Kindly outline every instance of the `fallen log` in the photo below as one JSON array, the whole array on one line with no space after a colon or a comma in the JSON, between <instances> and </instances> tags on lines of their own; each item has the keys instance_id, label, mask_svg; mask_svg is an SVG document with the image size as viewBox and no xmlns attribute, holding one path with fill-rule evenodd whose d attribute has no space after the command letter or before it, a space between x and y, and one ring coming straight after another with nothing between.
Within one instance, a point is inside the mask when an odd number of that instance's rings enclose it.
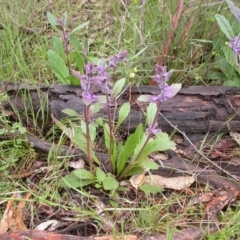
<instances>
[{"instance_id":1,"label":"fallen log","mask_svg":"<svg viewBox=\"0 0 240 240\"><path fill-rule=\"evenodd\" d=\"M213 87L193 86L182 90L173 98L162 104L161 110L161 114L171 122L175 126L186 133L195 133L220 132L224 133L229 132L229 127L234 131L240 131L240 126L239 122L240 116L240 88L226 87ZM83 104L81 98L81 88L77 86L63 85L46 85L34 86L26 84L17 84L9 83L5 85L2 83L2 87L10 99L1 102L2 108L6 111L13 111L15 108L19 113L24 112L28 112L37 116L38 120L44 122L44 124L51 122L50 113L60 119L67 116L61 111L67 108L74 109L77 113L82 114ZM145 122L144 110L146 109L147 104L136 101L140 94L159 94L160 90L155 86L133 86L127 89L118 101L119 106L130 100L131 104L131 112L129 118L122 125L123 130L133 131L140 122ZM173 127L161 116L159 116L159 127L165 131L170 132ZM102 115L106 114L106 109L104 109L98 114ZM96 94L101 94L100 91L96 91Z\"/></svg>"}]
</instances>

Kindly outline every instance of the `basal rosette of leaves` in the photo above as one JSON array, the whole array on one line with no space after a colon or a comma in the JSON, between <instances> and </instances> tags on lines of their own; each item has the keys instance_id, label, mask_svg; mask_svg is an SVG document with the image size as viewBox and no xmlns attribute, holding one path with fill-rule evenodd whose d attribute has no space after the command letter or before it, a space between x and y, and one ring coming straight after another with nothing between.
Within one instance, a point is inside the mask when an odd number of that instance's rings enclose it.
<instances>
[{"instance_id":1,"label":"basal rosette of leaves","mask_svg":"<svg viewBox=\"0 0 240 240\"><path fill-rule=\"evenodd\" d=\"M48 59L49 65L58 79L63 83L69 83L77 85L81 85L82 95L83 112L81 116L72 109L65 109L64 112L70 116L79 119L78 123L70 120L70 128L57 121L56 123L70 139L72 143L86 154L89 167L88 169L78 169L73 171L68 175L62 178L61 182L68 187L77 188L92 184L97 188L101 188L113 194L116 190L122 190L118 182L130 176L141 173L149 169L157 169L158 165L148 159L148 155L156 151L164 151L174 146L174 142L170 140L169 136L158 128L158 120L161 104L176 95L181 88L181 84L176 84L168 85L168 81L173 72L172 70L168 72L165 66L156 65L155 70L156 75L152 77L158 85L160 90L158 95L144 95L139 97L137 101L149 103L146 113L146 126L140 123L133 134L132 132L124 142L116 140L116 134L123 122L127 119L131 109L130 103L126 102L119 107L118 100L124 90L127 86L125 78L120 79L112 87L110 70L114 71L118 65L125 62L127 57L127 51L124 50L110 57L108 61L103 60L91 61L92 59L88 57L88 49L87 44L81 44L72 33L85 27L88 23L82 24L71 32L66 29L67 23L67 16L66 12L60 19L55 18L52 14L48 13L48 17L49 21L53 27L59 34L61 38L53 37L54 50L48 51ZM109 156L109 163L108 167L104 166L97 157L94 147L99 128L103 129L105 146ZM106 120L96 115L103 108L107 109L107 115ZM102 94L98 95L95 94L95 89L100 89ZM112 112L111 106L115 106Z\"/></svg>"}]
</instances>

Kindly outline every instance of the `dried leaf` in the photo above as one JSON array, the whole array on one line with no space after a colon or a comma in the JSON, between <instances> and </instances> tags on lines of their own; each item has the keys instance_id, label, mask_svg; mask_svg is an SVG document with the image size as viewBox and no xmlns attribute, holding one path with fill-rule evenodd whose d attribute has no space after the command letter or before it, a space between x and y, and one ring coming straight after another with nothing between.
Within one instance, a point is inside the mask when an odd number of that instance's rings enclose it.
<instances>
[{"instance_id":1,"label":"dried leaf","mask_svg":"<svg viewBox=\"0 0 240 240\"><path fill-rule=\"evenodd\" d=\"M85 162L81 159L77 160L79 161L72 161L68 163L68 166L75 169L83 169L85 164Z\"/></svg>"},{"instance_id":2,"label":"dried leaf","mask_svg":"<svg viewBox=\"0 0 240 240\"><path fill-rule=\"evenodd\" d=\"M160 187L161 188L167 188L177 190L181 190L188 187L195 181L195 177L191 176L183 176L177 177L167 178L157 175L153 175L149 176L146 176L145 180L145 184L146 183L153 185L156 185Z\"/></svg>"},{"instance_id":3,"label":"dried leaf","mask_svg":"<svg viewBox=\"0 0 240 240\"><path fill-rule=\"evenodd\" d=\"M57 228L60 224L60 222L56 220L48 220L48 221L40 223L38 226L36 226L35 230L44 230L53 231L57 229Z\"/></svg>"},{"instance_id":4,"label":"dried leaf","mask_svg":"<svg viewBox=\"0 0 240 240\"><path fill-rule=\"evenodd\" d=\"M136 189L138 189L138 187L140 187L145 181L145 177L146 179L145 173L140 173L142 174L135 175L130 178L130 182L132 186Z\"/></svg>"},{"instance_id":5,"label":"dried leaf","mask_svg":"<svg viewBox=\"0 0 240 240\"><path fill-rule=\"evenodd\" d=\"M16 231L21 230L25 230L27 229L22 219L22 213L25 207L26 203L26 201L20 201L16 208L15 204L14 206L14 202L13 200L9 200L1 220L0 223L0 234L7 232L9 230ZM29 199L31 195L30 193L27 193L24 199ZM16 198L16 195L14 194L13 193L12 198Z\"/></svg>"}]
</instances>

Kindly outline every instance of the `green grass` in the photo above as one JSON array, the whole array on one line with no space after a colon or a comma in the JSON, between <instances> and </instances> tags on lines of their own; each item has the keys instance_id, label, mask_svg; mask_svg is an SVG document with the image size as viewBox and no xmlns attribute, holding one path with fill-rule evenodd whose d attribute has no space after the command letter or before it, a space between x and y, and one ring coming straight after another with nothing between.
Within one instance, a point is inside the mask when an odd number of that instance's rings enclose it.
<instances>
[{"instance_id":1,"label":"green grass","mask_svg":"<svg viewBox=\"0 0 240 240\"><path fill-rule=\"evenodd\" d=\"M0 77L1 81L21 82L36 85L57 83L57 79L52 73L47 63L47 51L53 48L51 38L56 35L47 22L46 11L52 12L56 17L67 11L69 18L69 30L81 23L91 20L89 28L77 34L80 41L89 40L91 53L95 56L106 58L122 49L128 50L129 56L127 64L121 67L115 75L116 79L124 76L135 84L147 83L153 71L155 62L162 49L168 35L171 19L176 9L177 0L168 0L130 1L124 6L117 0L106 1L102 0L92 2L86 0L84 4L74 3L79 1L51 1L24 0L14 1L0 0L1 13L0 70ZM1 212L4 211L4 202L11 198L12 191L32 192L32 200L29 204L27 213L31 213L32 222L27 222L29 227L34 228L39 219L46 217L44 211L38 210L36 206L48 206L54 212L63 210L75 213L75 219L94 219L100 226L104 226L107 215L114 223L114 231L137 232L144 234L167 233L169 238L177 228L188 227L193 222L200 222L202 215L202 210L201 206L189 208L185 205L190 199L184 194L173 194L167 198L162 195L157 199L144 196L148 200L143 203L135 196L127 196L121 193L121 200L118 208L127 210L111 211L103 210L104 215L99 215L99 211L96 207L98 201L94 196L88 197L88 193L95 192L90 188L73 191L59 185L59 181L64 171L68 171L68 159L51 153L47 156L43 154L36 153L22 141L17 139L7 140L2 139L0 143L0 155L2 160L0 164ZM214 81L209 77L209 73L216 69L213 53L213 42L216 38L221 43L226 41L220 32L213 14L226 11L226 6L209 0L209 4L202 5L200 0L195 1L186 1L187 10L183 14L181 21L176 32L176 37L171 44L171 49L166 61L169 69L182 70L174 74L173 81L182 83L186 86L199 84L204 85L211 85L222 84L224 81ZM47 117L43 111L46 99L39 103L39 114L34 113L34 103L30 102L18 113L19 109L15 109L20 126L31 126L27 131L49 141L58 141L60 146L65 141L56 126L46 130L45 121ZM229 239L240 236L238 206L235 210L229 209L221 213L219 226L222 230L210 236L207 239ZM12 179L8 175L13 175L23 170L28 170L38 163L44 166L34 180L34 187L29 187L25 179ZM196 15L191 29L187 33L187 38L183 42L180 37L192 15ZM109 197L101 191L97 191L97 196L101 196L102 200ZM138 68L134 78L130 80L129 76L134 68ZM31 116L26 112L27 107L32 110ZM172 213L172 206L176 207L179 211ZM29 101L28 92L26 92L24 100ZM12 127L10 123L5 123L7 128ZM186 224L181 224L184 218ZM38 119L42 119L40 125Z\"/></svg>"}]
</instances>

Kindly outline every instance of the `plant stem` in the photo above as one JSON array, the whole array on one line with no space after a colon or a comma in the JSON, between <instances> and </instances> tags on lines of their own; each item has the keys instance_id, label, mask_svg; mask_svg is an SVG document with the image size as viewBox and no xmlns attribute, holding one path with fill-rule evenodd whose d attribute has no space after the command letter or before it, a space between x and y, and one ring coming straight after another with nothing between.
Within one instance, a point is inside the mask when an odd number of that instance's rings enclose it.
<instances>
[{"instance_id":1,"label":"plant stem","mask_svg":"<svg viewBox=\"0 0 240 240\"><path fill-rule=\"evenodd\" d=\"M89 121L89 116L90 106L92 105L84 105L84 119L86 127L86 132L87 148L87 156L90 168L90 172L93 174L94 173L94 169L92 155L92 142L90 137L89 124L90 124Z\"/></svg>"},{"instance_id":2,"label":"plant stem","mask_svg":"<svg viewBox=\"0 0 240 240\"><path fill-rule=\"evenodd\" d=\"M115 164L113 164L112 153L112 145L114 140L113 131L112 123L111 118L111 113L110 104L109 97L106 93L107 106L108 110L108 120L109 130L110 138L109 155L109 164L110 172L116 171L115 170Z\"/></svg>"}]
</instances>

